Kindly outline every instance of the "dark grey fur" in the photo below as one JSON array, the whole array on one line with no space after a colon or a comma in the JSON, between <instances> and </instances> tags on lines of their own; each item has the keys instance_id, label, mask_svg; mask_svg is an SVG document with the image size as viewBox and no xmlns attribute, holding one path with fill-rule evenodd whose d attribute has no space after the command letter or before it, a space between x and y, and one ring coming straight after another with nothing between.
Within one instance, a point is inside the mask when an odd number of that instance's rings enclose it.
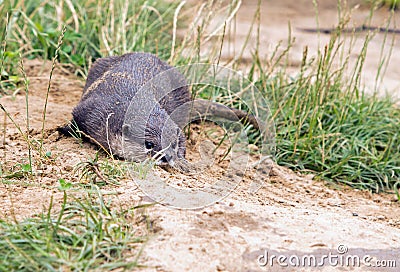
<instances>
[{"instance_id":1,"label":"dark grey fur","mask_svg":"<svg viewBox=\"0 0 400 272\"><path fill-rule=\"evenodd\" d=\"M195 100L190 104L191 96L182 74L152 54L146 53L130 53L125 55L102 58L95 62L89 72L83 94L79 103L72 111L73 120L85 136L111 153L119 157L136 161L142 161L151 156L161 153L159 157L162 163L184 167L185 161L185 137L182 130L189 119L189 114L203 117L216 116L233 121L240 120L252 124L254 128L259 129L259 121L253 116L245 112L205 100ZM152 89L152 94L156 102L151 102L147 95L136 96L143 85L169 69L168 77L162 80L161 88ZM128 114L138 116L147 115L147 119L139 125L124 123L127 111L134 97L139 100L133 102L144 107L138 107ZM64 133L71 132L71 125L60 129ZM175 89L170 86L185 86ZM144 133L138 133L141 128Z\"/></svg>"},{"instance_id":2,"label":"dark grey fur","mask_svg":"<svg viewBox=\"0 0 400 272\"><path fill-rule=\"evenodd\" d=\"M81 131L90 138L115 155L139 161L146 159L149 155L154 155L167 147L161 161L171 163L179 159L183 159L185 155L185 139L180 127L175 128L170 148L161 144L161 134L171 134L166 130L171 129L166 126L169 115L182 104L190 101L190 94L186 86L172 91L166 96L160 99L159 103L152 109L144 109L144 111L151 111L145 130L145 139L130 132L130 126L124 127L125 142L132 146L123 150L122 135L124 118L131 101L141 87L157 75L172 68L154 55L146 53L130 53L121 56L101 58L95 62L89 72L83 94L79 104L72 110L73 120ZM146 142L155 146L150 149L146 147Z\"/></svg>"}]
</instances>

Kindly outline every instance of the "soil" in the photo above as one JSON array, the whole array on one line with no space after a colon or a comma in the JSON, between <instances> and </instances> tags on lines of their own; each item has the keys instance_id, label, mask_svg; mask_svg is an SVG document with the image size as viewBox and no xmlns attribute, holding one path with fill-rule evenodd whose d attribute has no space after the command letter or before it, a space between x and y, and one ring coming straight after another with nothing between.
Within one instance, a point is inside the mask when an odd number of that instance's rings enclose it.
<instances>
[{"instance_id":1,"label":"soil","mask_svg":"<svg viewBox=\"0 0 400 272\"><path fill-rule=\"evenodd\" d=\"M334 29L339 25L338 6L338 1L332 0L320 1L304 0L292 1L288 0L278 1L261 0L260 29L260 39L259 54L262 59L269 60L278 45L278 52L277 56L287 48L289 37L295 39L287 57L282 58L281 65L286 67L286 72L294 76L298 74L304 51L307 46L309 60L318 56L318 51L324 54L324 47L329 44L331 36L327 34L303 31L303 29ZM396 53L400 47L400 34L390 34L386 36L384 32L376 32L369 41L364 67L361 74L361 85L369 94L377 93L381 96L389 96L397 101L400 99L400 83L399 79L400 69L399 63L400 55ZM395 29L400 19L400 12L396 11L393 16L386 6L376 10L370 18L370 8L365 1L355 0L342 1L341 18L347 18L348 22L345 27L350 33L344 33L341 38L342 46L345 50L352 48L349 62L348 75L351 79L351 74L364 44L367 32L361 32L351 33L352 28L356 27L367 26ZM257 29L251 30L251 36L247 37L255 16L258 0L243 1L236 18L236 29L228 29L233 35L226 40L222 53L222 57L227 60L235 58L245 43L246 39L250 39L243 54L243 62L251 63L256 43ZM339 53L336 57L337 61L337 68L341 68ZM316 15L316 8L312 2L317 2L318 17ZM380 68L383 59L385 59L385 64ZM379 70L381 75L376 79Z\"/></svg>"},{"instance_id":2,"label":"soil","mask_svg":"<svg viewBox=\"0 0 400 272\"><path fill-rule=\"evenodd\" d=\"M152 219L154 233L144 247L140 262L146 271L310 271L311 267L281 267L275 258L274 265L259 266L258 260L263 261L262 255L293 256L315 255L317 259L329 253L341 256L356 255L361 258L366 255L382 260L395 260L398 268L350 267L326 264L317 270L326 271L346 270L357 271L397 271L400 264L400 204L394 193L375 194L321 181L314 181L312 176L302 176L282 167L274 165L269 176L259 175L262 187L254 193L248 192L253 180L246 174L237 188L227 197L208 207L194 210L179 210L160 205L150 206L146 211ZM60 135L55 129L70 119L72 108L78 103L83 87L83 81L58 64L52 80L43 137L43 151L50 152L48 159L34 155L37 174L33 180L20 178L20 182L0 184L0 218L21 220L35 215L47 209L52 197L55 211L59 207L64 194L57 189L59 179L63 178L74 183L79 183L79 173L74 172L76 165L96 156L97 147ZM289 17L294 26L315 27L315 19L311 1L262 1L263 9L262 25L268 30L262 32L268 46L284 38ZM44 102L51 63L35 60L24 62L29 82L29 108L30 134L33 139L41 139ZM27 144L9 119L3 118L8 121L1 132L0 154L2 158L2 169L15 171L28 161ZM101 188L115 205L126 207L153 201L130 179L122 179L119 185L107 185ZM218 163L210 171L190 176L159 168L155 169L158 174L177 186L199 186L206 183L213 183L220 177L224 167L223 163ZM15 121L25 131L25 96L22 89L15 97L3 96L0 101ZM209 136L217 130L210 124L202 125L198 124L193 126L188 145L188 160L198 160L198 142L207 139L216 140ZM293 34L300 42L294 49L298 56L292 59L301 59L302 43L323 43L325 37L294 30ZM332 27L332 22L326 18L336 15L336 1L320 1L321 26ZM238 15L238 22L245 27L250 20L256 1L245 1ZM389 66L387 74L388 86L399 93L398 67ZM379 55L380 46L378 33L376 43L372 43L368 50ZM356 18L363 18L367 11L360 8ZM376 73L375 66L367 65L367 72ZM78 198L80 191L71 191ZM344 248L347 253L339 254ZM237 41L244 37L239 35ZM368 73L363 76L368 79Z\"/></svg>"}]
</instances>

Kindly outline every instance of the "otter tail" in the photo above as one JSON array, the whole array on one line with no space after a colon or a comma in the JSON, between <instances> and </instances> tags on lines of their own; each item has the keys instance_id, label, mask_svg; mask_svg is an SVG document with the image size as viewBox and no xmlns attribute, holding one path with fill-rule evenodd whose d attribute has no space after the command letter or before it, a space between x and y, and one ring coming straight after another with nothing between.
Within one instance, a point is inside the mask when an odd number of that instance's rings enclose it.
<instances>
[{"instance_id":1,"label":"otter tail","mask_svg":"<svg viewBox=\"0 0 400 272\"><path fill-rule=\"evenodd\" d=\"M223 118L227 120L235 121L239 120L243 123L252 125L254 129L261 131L265 129L265 123L255 116L245 111L240 110L233 108L228 107L222 104L221 104L207 100L199 99L193 100L192 109L192 114L199 116L200 118L209 117L216 117Z\"/></svg>"}]
</instances>

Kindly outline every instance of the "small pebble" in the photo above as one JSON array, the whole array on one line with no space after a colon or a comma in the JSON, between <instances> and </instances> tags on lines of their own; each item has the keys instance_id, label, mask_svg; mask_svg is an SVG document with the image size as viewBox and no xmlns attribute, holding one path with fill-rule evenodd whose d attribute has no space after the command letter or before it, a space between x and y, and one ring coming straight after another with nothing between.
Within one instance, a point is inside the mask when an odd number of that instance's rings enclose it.
<instances>
[{"instance_id":1,"label":"small pebble","mask_svg":"<svg viewBox=\"0 0 400 272\"><path fill-rule=\"evenodd\" d=\"M64 170L67 171L72 171L73 169L73 167L69 165L65 165L67 166L64 166Z\"/></svg>"},{"instance_id":2,"label":"small pebble","mask_svg":"<svg viewBox=\"0 0 400 272\"><path fill-rule=\"evenodd\" d=\"M257 146L253 144L249 144L248 147L250 151L258 151L259 150L258 146Z\"/></svg>"}]
</instances>

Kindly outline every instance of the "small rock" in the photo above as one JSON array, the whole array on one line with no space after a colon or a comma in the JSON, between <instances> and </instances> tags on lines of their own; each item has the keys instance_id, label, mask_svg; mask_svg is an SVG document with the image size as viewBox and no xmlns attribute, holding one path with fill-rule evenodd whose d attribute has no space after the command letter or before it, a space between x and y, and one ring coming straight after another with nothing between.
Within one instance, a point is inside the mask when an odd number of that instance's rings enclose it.
<instances>
[{"instance_id":1,"label":"small rock","mask_svg":"<svg viewBox=\"0 0 400 272\"><path fill-rule=\"evenodd\" d=\"M358 213L353 212L352 215L354 216L358 216Z\"/></svg>"},{"instance_id":2,"label":"small rock","mask_svg":"<svg viewBox=\"0 0 400 272\"><path fill-rule=\"evenodd\" d=\"M224 211L220 209L208 209L206 210L205 210L201 213L204 214L205 214L211 217L217 215L225 214L224 213Z\"/></svg>"},{"instance_id":3,"label":"small rock","mask_svg":"<svg viewBox=\"0 0 400 272\"><path fill-rule=\"evenodd\" d=\"M74 168L70 165L66 165L65 167L64 165L64 170L67 171L72 171L73 169Z\"/></svg>"},{"instance_id":4,"label":"small rock","mask_svg":"<svg viewBox=\"0 0 400 272\"><path fill-rule=\"evenodd\" d=\"M386 217L382 215L378 215L376 218L379 220L384 220L385 218Z\"/></svg>"},{"instance_id":5,"label":"small rock","mask_svg":"<svg viewBox=\"0 0 400 272\"><path fill-rule=\"evenodd\" d=\"M258 151L259 150L258 146L257 146L253 144L249 144L248 147L250 151Z\"/></svg>"}]
</instances>

